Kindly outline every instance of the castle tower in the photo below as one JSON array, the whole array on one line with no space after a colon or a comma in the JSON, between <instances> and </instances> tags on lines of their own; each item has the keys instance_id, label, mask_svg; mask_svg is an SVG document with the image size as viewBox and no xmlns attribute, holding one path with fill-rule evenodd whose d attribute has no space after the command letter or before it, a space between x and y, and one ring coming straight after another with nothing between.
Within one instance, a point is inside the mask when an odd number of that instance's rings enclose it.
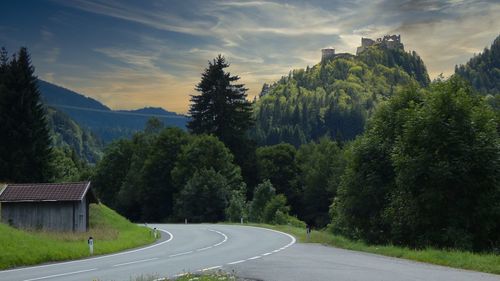
<instances>
[{"instance_id":1,"label":"castle tower","mask_svg":"<svg viewBox=\"0 0 500 281\"><path fill-rule=\"evenodd\" d=\"M321 50L322 54L321 60L322 62L332 58L335 57L335 49L333 48L325 48Z\"/></svg>"}]
</instances>

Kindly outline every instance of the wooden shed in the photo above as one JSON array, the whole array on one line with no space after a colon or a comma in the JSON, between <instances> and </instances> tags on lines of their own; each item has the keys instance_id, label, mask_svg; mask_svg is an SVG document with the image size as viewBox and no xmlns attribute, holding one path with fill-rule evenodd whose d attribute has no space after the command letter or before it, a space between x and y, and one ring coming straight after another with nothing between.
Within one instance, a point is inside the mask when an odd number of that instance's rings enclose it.
<instances>
[{"instance_id":1,"label":"wooden shed","mask_svg":"<svg viewBox=\"0 0 500 281\"><path fill-rule=\"evenodd\" d=\"M34 229L54 231L70 231L83 232L88 230L89 222L89 203L99 203L91 188L90 182L76 182L74 183L60 183L8 184L0 187L1 221L6 224L19 228L28 229Z\"/></svg>"}]
</instances>

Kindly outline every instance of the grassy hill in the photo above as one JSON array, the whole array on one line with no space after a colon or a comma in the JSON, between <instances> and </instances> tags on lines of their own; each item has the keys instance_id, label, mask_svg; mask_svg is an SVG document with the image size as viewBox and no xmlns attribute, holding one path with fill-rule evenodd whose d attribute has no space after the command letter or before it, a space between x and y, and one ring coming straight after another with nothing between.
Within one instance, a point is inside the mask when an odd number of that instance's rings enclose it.
<instances>
[{"instance_id":1,"label":"grassy hill","mask_svg":"<svg viewBox=\"0 0 500 281\"><path fill-rule=\"evenodd\" d=\"M90 204L90 228L88 232L84 233L60 233L25 231L16 229L0 223L0 269L4 269L24 265L32 265L52 261L57 261L82 258L90 256L87 244L87 240L90 235L94 238L94 254L96 255L114 252L147 244L152 243L154 239L149 229L135 225L119 215L114 211L103 205Z\"/></svg>"}]
</instances>

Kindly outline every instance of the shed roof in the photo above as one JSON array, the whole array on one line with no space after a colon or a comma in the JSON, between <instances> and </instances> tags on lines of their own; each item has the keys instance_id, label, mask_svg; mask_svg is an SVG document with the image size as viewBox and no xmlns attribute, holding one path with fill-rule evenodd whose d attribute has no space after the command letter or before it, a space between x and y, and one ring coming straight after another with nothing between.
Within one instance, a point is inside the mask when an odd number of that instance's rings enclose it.
<instances>
[{"instance_id":1,"label":"shed roof","mask_svg":"<svg viewBox=\"0 0 500 281\"><path fill-rule=\"evenodd\" d=\"M63 183L37 183L15 184L7 184L2 192L0 188L0 202L35 202L58 201L81 201L90 190L90 201L96 203L98 202L94 194L90 188L90 181L85 182Z\"/></svg>"}]
</instances>

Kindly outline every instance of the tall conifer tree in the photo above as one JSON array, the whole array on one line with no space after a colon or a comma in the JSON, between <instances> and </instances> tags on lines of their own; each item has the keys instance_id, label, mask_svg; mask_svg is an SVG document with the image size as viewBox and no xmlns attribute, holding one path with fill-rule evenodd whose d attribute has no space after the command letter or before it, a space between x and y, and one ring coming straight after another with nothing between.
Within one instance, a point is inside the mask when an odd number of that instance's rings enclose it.
<instances>
[{"instance_id":1,"label":"tall conifer tree","mask_svg":"<svg viewBox=\"0 0 500 281\"><path fill-rule=\"evenodd\" d=\"M17 56L14 56L8 63L3 55L0 85L0 120L2 121L0 143L0 181L17 182L29 182L48 181L51 177L51 170L50 165L51 157L50 138L45 117L45 111L40 99L40 94L37 84L37 78L34 74L34 68L31 63L30 57L26 48L21 48Z\"/></svg>"},{"instance_id":2,"label":"tall conifer tree","mask_svg":"<svg viewBox=\"0 0 500 281\"><path fill-rule=\"evenodd\" d=\"M241 78L237 76L233 76L228 72L224 71L229 65L223 56L219 55L211 62L202 75L202 79L195 89L201 94L192 96L189 113L192 119L188 124L190 131L196 134L212 134L216 136L223 142L236 154L241 150L242 143L246 140L246 132L253 125L252 114L252 107L251 102L247 101L246 89L243 84L235 84Z\"/></svg>"}]
</instances>

